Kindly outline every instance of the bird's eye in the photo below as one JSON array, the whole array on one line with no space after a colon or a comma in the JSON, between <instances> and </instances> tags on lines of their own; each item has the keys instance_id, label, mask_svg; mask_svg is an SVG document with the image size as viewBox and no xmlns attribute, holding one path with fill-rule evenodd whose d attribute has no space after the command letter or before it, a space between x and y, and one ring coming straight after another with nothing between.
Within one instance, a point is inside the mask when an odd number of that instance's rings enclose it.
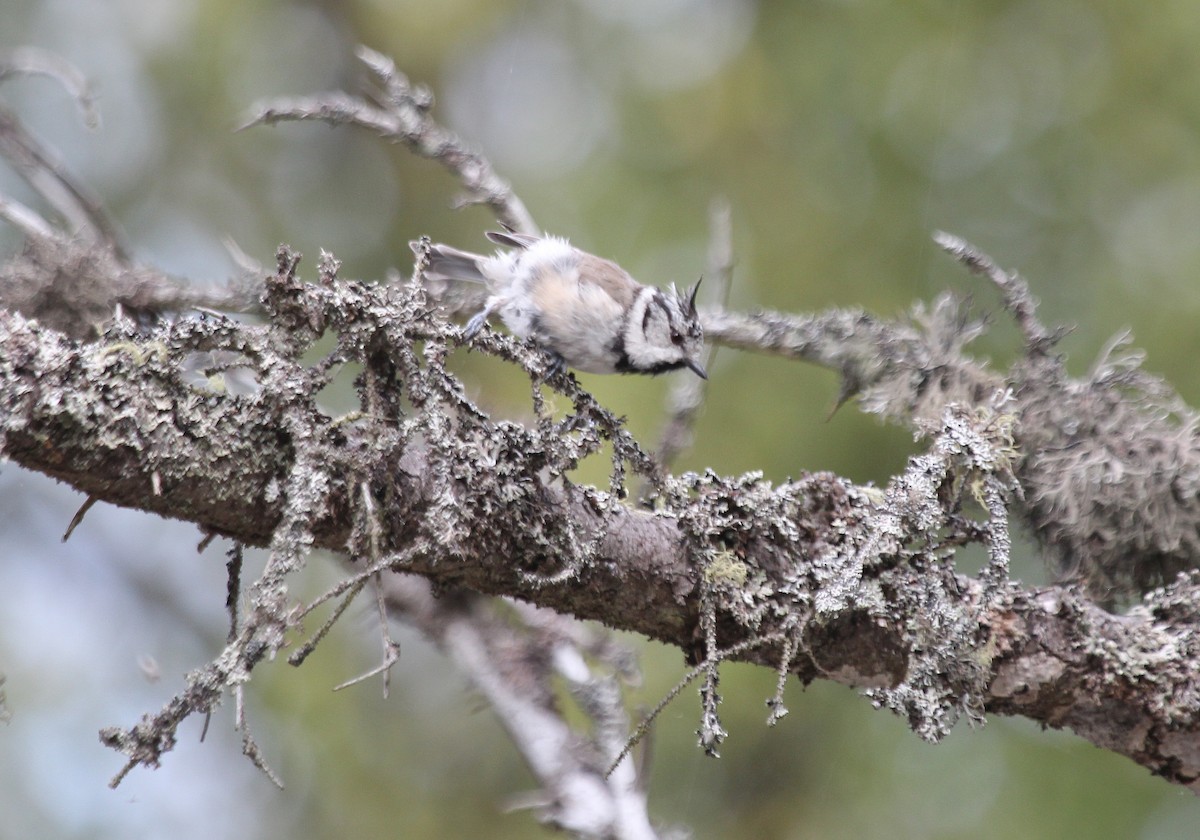
<instances>
[{"instance_id":1,"label":"bird's eye","mask_svg":"<svg viewBox=\"0 0 1200 840\"><path fill-rule=\"evenodd\" d=\"M671 339L672 343L678 346L682 344L684 340L683 335L677 331L672 330L671 335Z\"/></svg>"}]
</instances>

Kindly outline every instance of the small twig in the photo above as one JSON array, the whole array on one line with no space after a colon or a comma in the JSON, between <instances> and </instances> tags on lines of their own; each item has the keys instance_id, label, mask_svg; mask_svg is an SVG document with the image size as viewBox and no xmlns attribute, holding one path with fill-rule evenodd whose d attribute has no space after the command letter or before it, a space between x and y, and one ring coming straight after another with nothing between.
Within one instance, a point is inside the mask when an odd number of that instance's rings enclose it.
<instances>
[{"instance_id":1,"label":"small twig","mask_svg":"<svg viewBox=\"0 0 1200 840\"><path fill-rule=\"evenodd\" d=\"M705 660L702 664L705 678L700 691L702 704L701 725L697 732L701 746L709 757L719 758L718 748L728 734L721 725L717 710L721 698L718 693L720 659L716 655L717 645L716 601L711 582L706 580L703 586L701 596L700 621L705 640Z\"/></svg>"},{"instance_id":2,"label":"small twig","mask_svg":"<svg viewBox=\"0 0 1200 840\"><path fill-rule=\"evenodd\" d=\"M93 89L86 76L72 64L55 53L36 47L25 46L14 49L6 55L0 55L0 83L15 77L38 75L48 77L58 82L74 99L82 112L85 124L92 130L100 126L100 114Z\"/></svg>"},{"instance_id":3,"label":"small twig","mask_svg":"<svg viewBox=\"0 0 1200 840\"><path fill-rule=\"evenodd\" d=\"M242 733L243 742L242 747L243 754L280 790L284 789L284 784L268 764L258 745L253 738L250 731L245 709L244 696L244 686L238 685L234 690L236 707L235 728Z\"/></svg>"},{"instance_id":4,"label":"small twig","mask_svg":"<svg viewBox=\"0 0 1200 840\"><path fill-rule=\"evenodd\" d=\"M390 681L389 677L391 668L400 659L400 645L389 638L385 638L384 660L375 667L334 687L334 691L340 691L364 681L378 674L384 674L384 699L387 699Z\"/></svg>"},{"instance_id":5,"label":"small twig","mask_svg":"<svg viewBox=\"0 0 1200 840\"><path fill-rule=\"evenodd\" d=\"M390 666L399 660L401 649L400 643L391 636L388 618L387 605L381 575L376 575L371 579L376 598L376 604L379 618L383 648L384 663L383 672L383 699L388 699L390 695Z\"/></svg>"},{"instance_id":6,"label":"small twig","mask_svg":"<svg viewBox=\"0 0 1200 840\"><path fill-rule=\"evenodd\" d=\"M134 759L129 759L126 763L109 781L109 787L113 789L117 788L128 774L140 763Z\"/></svg>"},{"instance_id":7,"label":"small twig","mask_svg":"<svg viewBox=\"0 0 1200 840\"><path fill-rule=\"evenodd\" d=\"M281 779L268 764L259 747L247 729L243 734L243 753L278 789L283 790L285 786Z\"/></svg>"},{"instance_id":8,"label":"small twig","mask_svg":"<svg viewBox=\"0 0 1200 840\"><path fill-rule=\"evenodd\" d=\"M61 539L65 543L69 539L75 529L83 520L86 514L99 499L95 496L89 495L88 497L74 515Z\"/></svg>"},{"instance_id":9,"label":"small twig","mask_svg":"<svg viewBox=\"0 0 1200 840\"><path fill-rule=\"evenodd\" d=\"M425 273L428 267L429 259L432 246L432 239L427 235L422 235L418 238L416 248L414 252L414 265L408 281L410 287L414 290L424 291L426 282Z\"/></svg>"},{"instance_id":10,"label":"small twig","mask_svg":"<svg viewBox=\"0 0 1200 840\"><path fill-rule=\"evenodd\" d=\"M0 156L9 161L15 171L32 188L74 228L73 233L106 244L122 262L128 262L128 250L118 226L111 218L99 197L69 174L65 165L24 128L17 116L7 109L0 107Z\"/></svg>"},{"instance_id":11,"label":"small twig","mask_svg":"<svg viewBox=\"0 0 1200 840\"><path fill-rule=\"evenodd\" d=\"M1037 303L1024 279L1017 274L1004 271L985 253L964 239L942 231L936 231L933 236L935 243L974 273L986 277L1000 290L1005 307L1011 313L1025 338L1028 352L1032 355L1043 355L1066 335L1066 330L1060 329L1053 331L1047 330L1036 317Z\"/></svg>"},{"instance_id":12,"label":"small twig","mask_svg":"<svg viewBox=\"0 0 1200 840\"><path fill-rule=\"evenodd\" d=\"M383 674L383 697L387 700L390 690L390 668L399 660L400 646L391 636L380 571L370 576L361 578L363 582L369 581L374 591L381 638L383 645L383 659L380 665L360 676L347 681L335 687L335 691L351 686L379 673ZM359 483L360 507L358 520L365 520L368 531L368 551L372 561L372 567L377 567L382 553L383 535L370 485L366 480ZM334 617L330 619L330 625L342 611L340 607ZM355 596L348 596L345 603ZM361 585L353 591L361 591Z\"/></svg>"},{"instance_id":13,"label":"small twig","mask_svg":"<svg viewBox=\"0 0 1200 840\"><path fill-rule=\"evenodd\" d=\"M368 129L393 142L404 142L414 153L438 161L458 177L468 194L465 203L488 205L502 223L520 232L535 235L539 232L528 210L506 182L497 175L489 161L481 154L470 149L462 139L436 122L429 113L434 98L425 87L412 85L388 57L361 45L356 53L381 89L381 103L337 92L308 97L267 100L253 105L239 129L289 120L318 120L337 125L356 125Z\"/></svg>"},{"instance_id":14,"label":"small twig","mask_svg":"<svg viewBox=\"0 0 1200 840\"><path fill-rule=\"evenodd\" d=\"M0 723L7 723L11 720L12 714L7 705L7 696L4 687L6 680L6 676L0 672Z\"/></svg>"},{"instance_id":15,"label":"small twig","mask_svg":"<svg viewBox=\"0 0 1200 840\"><path fill-rule=\"evenodd\" d=\"M605 777L610 776L617 767L643 739L661 712L693 681L708 668L710 660L706 659L688 671L639 723L623 748L606 770ZM726 650L716 652L714 659L724 660L756 647L778 640L780 637L777 633L762 637L748 639Z\"/></svg>"},{"instance_id":16,"label":"small twig","mask_svg":"<svg viewBox=\"0 0 1200 840\"><path fill-rule=\"evenodd\" d=\"M306 606L295 611L294 618L298 622L322 604L345 593L346 597L342 600L312 638L288 657L288 663L298 667L315 649L368 582L374 582L377 588L377 602L380 606L380 618L385 645L385 664L363 676L368 677L394 664L395 659L391 659L393 647L398 653L399 645L391 639L386 623L386 612L381 602L382 594L379 588L380 574L385 571L396 570L413 557L428 550L425 540L416 540L403 551L382 557L351 577L344 579L319 596ZM364 481L359 486L370 524L371 551L378 555L382 538L381 528L374 514L374 504L371 500L369 486ZM359 677L337 688L355 683ZM388 685L385 680L385 698Z\"/></svg>"},{"instance_id":17,"label":"small twig","mask_svg":"<svg viewBox=\"0 0 1200 840\"><path fill-rule=\"evenodd\" d=\"M776 672L777 678L775 694L766 702L770 712L767 721L768 726L774 726L790 712L784 704L783 699L787 679L796 648L796 639L790 635L785 635L781 645L780 658Z\"/></svg>"},{"instance_id":18,"label":"small twig","mask_svg":"<svg viewBox=\"0 0 1200 840\"><path fill-rule=\"evenodd\" d=\"M244 557L242 543L235 543L228 553L229 560L226 565L227 573L227 589L226 606L230 620L230 628L226 643L232 642L237 637L239 630L238 612L241 575Z\"/></svg>"},{"instance_id":19,"label":"small twig","mask_svg":"<svg viewBox=\"0 0 1200 840\"><path fill-rule=\"evenodd\" d=\"M56 233L52 225L35 211L21 203L9 198L0 197L0 218L19 230L28 238L51 240L55 238Z\"/></svg>"},{"instance_id":20,"label":"small twig","mask_svg":"<svg viewBox=\"0 0 1200 840\"><path fill-rule=\"evenodd\" d=\"M296 620L302 619L322 604L352 589L358 590L369 579L387 570L400 571L410 559L423 553L428 553L429 549L427 543L419 540L419 544L407 547L404 551L391 554L352 576L342 580L317 597L310 603L296 612Z\"/></svg>"},{"instance_id":21,"label":"small twig","mask_svg":"<svg viewBox=\"0 0 1200 840\"><path fill-rule=\"evenodd\" d=\"M989 561L980 574L980 579L984 586L984 594L988 600L1010 582L1009 573L1009 562L1011 551L1011 538L1008 525L1009 519L1008 497L1011 487L1006 487L1003 480L995 475L986 475L982 480L981 499L990 517L986 527L987 537L985 543Z\"/></svg>"},{"instance_id":22,"label":"small twig","mask_svg":"<svg viewBox=\"0 0 1200 840\"><path fill-rule=\"evenodd\" d=\"M329 617L316 632L309 641L289 655L288 663L294 666L300 666L311 653L312 653L366 584L368 578L359 578L355 584L351 586L347 595L335 608Z\"/></svg>"}]
</instances>

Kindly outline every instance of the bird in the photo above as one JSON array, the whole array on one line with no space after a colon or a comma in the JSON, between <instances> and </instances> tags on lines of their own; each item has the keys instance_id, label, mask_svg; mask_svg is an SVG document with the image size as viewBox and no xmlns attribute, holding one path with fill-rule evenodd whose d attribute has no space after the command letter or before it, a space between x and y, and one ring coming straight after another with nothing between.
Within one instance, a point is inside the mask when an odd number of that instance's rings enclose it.
<instances>
[{"instance_id":1,"label":"bird","mask_svg":"<svg viewBox=\"0 0 1200 840\"><path fill-rule=\"evenodd\" d=\"M487 232L487 238L502 249L488 257L441 244L409 243L414 253L428 257L424 273L428 281L462 281L482 283L490 293L484 306L466 325L464 337L469 342L496 313L512 334L531 341L552 355L550 376L569 367L585 372L601 374L623 373L658 374L686 368L703 379L709 378L701 361L704 338L695 305L699 282L681 294L673 285L666 289L641 284L614 262L576 248L563 238L550 235L534 236L509 230Z\"/></svg>"}]
</instances>

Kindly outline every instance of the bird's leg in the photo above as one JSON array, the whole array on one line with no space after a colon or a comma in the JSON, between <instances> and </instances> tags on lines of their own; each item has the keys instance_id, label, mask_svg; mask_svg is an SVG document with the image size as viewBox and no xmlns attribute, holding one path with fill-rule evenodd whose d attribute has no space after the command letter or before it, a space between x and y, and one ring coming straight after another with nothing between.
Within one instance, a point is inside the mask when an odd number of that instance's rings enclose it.
<instances>
[{"instance_id":1,"label":"bird's leg","mask_svg":"<svg viewBox=\"0 0 1200 840\"><path fill-rule=\"evenodd\" d=\"M469 341L475 337L482 328L484 324L503 304L503 299L498 296L492 296L487 301L484 308L469 320L464 330L463 337L465 341Z\"/></svg>"}]
</instances>

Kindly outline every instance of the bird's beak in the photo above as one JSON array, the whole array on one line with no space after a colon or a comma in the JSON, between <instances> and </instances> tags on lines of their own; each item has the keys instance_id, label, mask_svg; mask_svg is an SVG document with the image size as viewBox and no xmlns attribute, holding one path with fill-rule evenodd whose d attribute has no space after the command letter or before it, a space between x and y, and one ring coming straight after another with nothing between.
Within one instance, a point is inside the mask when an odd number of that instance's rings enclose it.
<instances>
[{"instance_id":1,"label":"bird's beak","mask_svg":"<svg viewBox=\"0 0 1200 840\"><path fill-rule=\"evenodd\" d=\"M694 360L688 359L690 360L685 361L685 365L693 372L702 379L707 380L708 378L707 374L703 366Z\"/></svg>"}]
</instances>

